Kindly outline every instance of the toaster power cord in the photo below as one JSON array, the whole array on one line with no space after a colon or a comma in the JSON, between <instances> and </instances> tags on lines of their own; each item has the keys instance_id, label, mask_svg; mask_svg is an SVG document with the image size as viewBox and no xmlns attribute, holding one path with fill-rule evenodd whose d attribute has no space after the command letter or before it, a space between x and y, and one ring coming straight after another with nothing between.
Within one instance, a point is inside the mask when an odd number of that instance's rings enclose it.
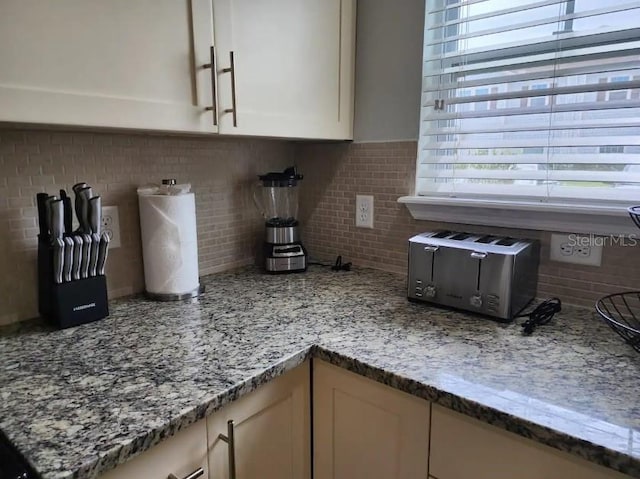
<instances>
[{"instance_id":1,"label":"toaster power cord","mask_svg":"<svg viewBox=\"0 0 640 479\"><path fill-rule=\"evenodd\" d=\"M522 325L524 335L531 335L537 326L548 324L557 312L561 311L561 302L559 298L551 298L551 299L543 301L530 312L516 316L517 318L524 317L529 317Z\"/></svg>"}]
</instances>

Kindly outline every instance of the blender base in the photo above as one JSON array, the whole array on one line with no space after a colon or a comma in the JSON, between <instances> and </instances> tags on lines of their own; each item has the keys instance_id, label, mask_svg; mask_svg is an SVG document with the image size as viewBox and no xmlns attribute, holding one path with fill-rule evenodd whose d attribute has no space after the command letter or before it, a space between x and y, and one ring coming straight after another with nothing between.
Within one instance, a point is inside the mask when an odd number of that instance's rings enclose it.
<instances>
[{"instance_id":1,"label":"blender base","mask_svg":"<svg viewBox=\"0 0 640 479\"><path fill-rule=\"evenodd\" d=\"M264 243L265 261L265 270L269 273L287 273L304 272L307 268L307 256L306 251L302 244L298 242L299 243L281 244Z\"/></svg>"}]
</instances>

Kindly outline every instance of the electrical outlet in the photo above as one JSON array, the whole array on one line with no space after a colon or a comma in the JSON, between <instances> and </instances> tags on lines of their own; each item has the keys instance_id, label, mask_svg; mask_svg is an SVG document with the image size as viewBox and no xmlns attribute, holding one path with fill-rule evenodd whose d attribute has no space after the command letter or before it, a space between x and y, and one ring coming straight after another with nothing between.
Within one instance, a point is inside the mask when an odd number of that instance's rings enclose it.
<instances>
[{"instance_id":1,"label":"electrical outlet","mask_svg":"<svg viewBox=\"0 0 640 479\"><path fill-rule=\"evenodd\" d=\"M373 229L374 201L374 197L370 195L356 195L356 219L355 223L356 227L369 228Z\"/></svg>"},{"instance_id":2,"label":"electrical outlet","mask_svg":"<svg viewBox=\"0 0 640 479\"><path fill-rule=\"evenodd\" d=\"M602 244L598 244L596 236L582 236L575 234L551 234L550 257L551 261L597 266L601 266L602 250Z\"/></svg>"},{"instance_id":3,"label":"electrical outlet","mask_svg":"<svg viewBox=\"0 0 640 479\"><path fill-rule=\"evenodd\" d=\"M104 206L102 209L102 223L101 230L109 235L110 239L109 245L109 249L121 247L120 232L119 221L118 206Z\"/></svg>"}]
</instances>

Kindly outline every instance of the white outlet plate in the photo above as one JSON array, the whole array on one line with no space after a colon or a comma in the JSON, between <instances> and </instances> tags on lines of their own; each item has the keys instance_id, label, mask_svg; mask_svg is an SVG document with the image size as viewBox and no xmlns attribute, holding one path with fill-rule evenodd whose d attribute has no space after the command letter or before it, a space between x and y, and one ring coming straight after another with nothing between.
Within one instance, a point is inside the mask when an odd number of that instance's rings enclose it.
<instances>
[{"instance_id":1,"label":"white outlet plate","mask_svg":"<svg viewBox=\"0 0 640 479\"><path fill-rule=\"evenodd\" d=\"M370 195L356 195L356 213L355 227L372 228L374 227L373 221L374 213L374 197Z\"/></svg>"},{"instance_id":2,"label":"white outlet plate","mask_svg":"<svg viewBox=\"0 0 640 479\"><path fill-rule=\"evenodd\" d=\"M554 234L551 235L550 254L550 259L553 261L594 266L600 266L602 258L602 242L598 240L598 236L586 236L574 234Z\"/></svg>"},{"instance_id":3,"label":"white outlet plate","mask_svg":"<svg viewBox=\"0 0 640 479\"><path fill-rule=\"evenodd\" d=\"M106 232L110 236L109 249L117 248L121 246L119 219L118 209L117 206L102 206L102 232Z\"/></svg>"}]
</instances>

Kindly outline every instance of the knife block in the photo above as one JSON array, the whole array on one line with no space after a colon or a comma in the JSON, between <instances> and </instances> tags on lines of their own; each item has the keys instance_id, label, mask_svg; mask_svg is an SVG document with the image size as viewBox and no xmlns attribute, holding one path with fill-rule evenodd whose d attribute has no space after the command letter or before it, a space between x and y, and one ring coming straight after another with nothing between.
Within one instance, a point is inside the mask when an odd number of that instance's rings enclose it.
<instances>
[{"instance_id":1,"label":"knife block","mask_svg":"<svg viewBox=\"0 0 640 479\"><path fill-rule=\"evenodd\" d=\"M59 284L55 283L53 277L53 251L48 237L38 235L38 286L39 312L48 322L60 329L76 326L105 318L109 315L106 282L106 276L96 276Z\"/></svg>"}]
</instances>

